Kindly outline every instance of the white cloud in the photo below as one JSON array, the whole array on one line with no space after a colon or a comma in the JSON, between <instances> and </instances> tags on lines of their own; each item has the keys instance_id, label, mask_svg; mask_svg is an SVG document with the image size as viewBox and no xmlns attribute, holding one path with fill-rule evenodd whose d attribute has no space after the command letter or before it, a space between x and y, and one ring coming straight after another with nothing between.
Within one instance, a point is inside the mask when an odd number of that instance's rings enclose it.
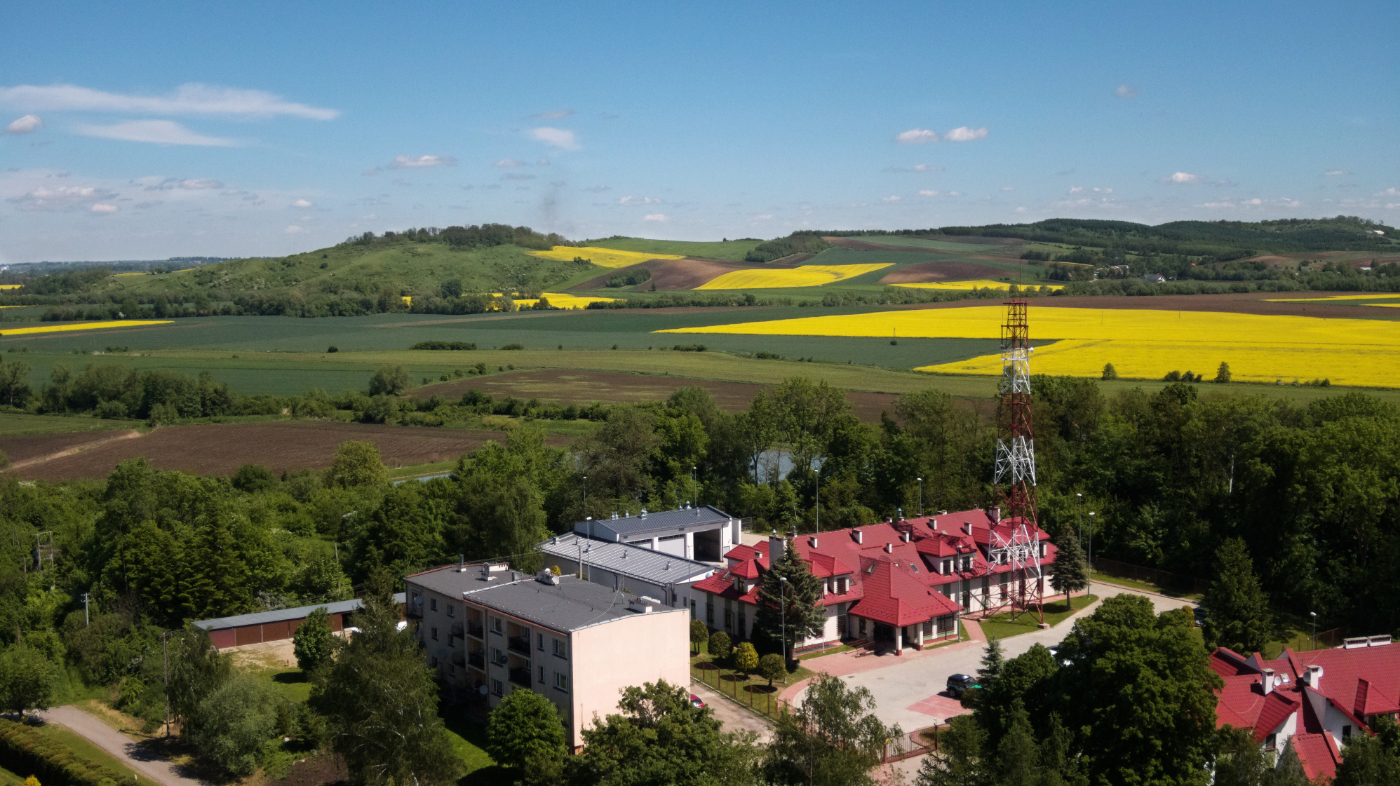
<instances>
[{"instance_id":1,"label":"white cloud","mask_svg":"<svg viewBox=\"0 0 1400 786\"><path fill-rule=\"evenodd\" d=\"M1072 194L1079 193L1083 191L1083 187L1074 186L1069 189L1069 193Z\"/></svg>"},{"instance_id":2,"label":"white cloud","mask_svg":"<svg viewBox=\"0 0 1400 786\"><path fill-rule=\"evenodd\" d=\"M297 199L293 204L294 207L301 208L308 208L313 207L313 203L305 199Z\"/></svg>"},{"instance_id":3,"label":"white cloud","mask_svg":"<svg viewBox=\"0 0 1400 786\"><path fill-rule=\"evenodd\" d=\"M1007 186L1000 189L1003 192L1014 192L1015 188L1011 186Z\"/></svg>"},{"instance_id":4,"label":"white cloud","mask_svg":"<svg viewBox=\"0 0 1400 786\"><path fill-rule=\"evenodd\" d=\"M1396 187L1391 187L1376 194L1376 196L1400 196L1400 189L1394 188Z\"/></svg>"},{"instance_id":5,"label":"white cloud","mask_svg":"<svg viewBox=\"0 0 1400 786\"><path fill-rule=\"evenodd\" d=\"M1138 96L1139 92L1138 88L1125 84L1121 84L1114 90L1114 94L1121 98L1129 98Z\"/></svg>"},{"instance_id":6,"label":"white cloud","mask_svg":"<svg viewBox=\"0 0 1400 786\"><path fill-rule=\"evenodd\" d=\"M1348 171L1337 169L1333 169L1325 172L1324 171L1324 175L1329 177L1344 176L1352 173Z\"/></svg>"},{"instance_id":7,"label":"white cloud","mask_svg":"<svg viewBox=\"0 0 1400 786\"><path fill-rule=\"evenodd\" d=\"M767 221L773 220L775 216L768 214L763 214L754 216L754 220Z\"/></svg>"},{"instance_id":8,"label":"white cloud","mask_svg":"<svg viewBox=\"0 0 1400 786\"><path fill-rule=\"evenodd\" d=\"M882 198L882 203L890 204L897 203L901 201L901 197L897 195Z\"/></svg>"},{"instance_id":9,"label":"white cloud","mask_svg":"<svg viewBox=\"0 0 1400 786\"><path fill-rule=\"evenodd\" d=\"M291 235L301 234L305 231L302 227L295 225L289 225L284 229L284 233Z\"/></svg>"},{"instance_id":10,"label":"white cloud","mask_svg":"<svg viewBox=\"0 0 1400 786\"><path fill-rule=\"evenodd\" d=\"M166 120L145 120L124 122L106 126L85 124L75 125L75 129L80 135L108 139L170 145L213 146L226 147L239 146L238 140L200 135L175 122Z\"/></svg>"},{"instance_id":11,"label":"white cloud","mask_svg":"<svg viewBox=\"0 0 1400 786\"><path fill-rule=\"evenodd\" d=\"M965 126L953 129L946 133L944 138L949 141L961 142L966 141L971 141L984 138L988 136L988 129L985 127L974 129Z\"/></svg>"},{"instance_id":12,"label":"white cloud","mask_svg":"<svg viewBox=\"0 0 1400 786\"><path fill-rule=\"evenodd\" d=\"M574 110L569 108L540 113L532 116L542 119L556 119L566 117L574 114Z\"/></svg>"},{"instance_id":13,"label":"white cloud","mask_svg":"<svg viewBox=\"0 0 1400 786\"><path fill-rule=\"evenodd\" d=\"M534 139L564 150L577 150L579 147L573 131L547 127L539 127L531 130L530 136Z\"/></svg>"},{"instance_id":14,"label":"white cloud","mask_svg":"<svg viewBox=\"0 0 1400 786\"><path fill-rule=\"evenodd\" d=\"M945 171L945 168L940 166L935 166L924 164L918 164L913 167L913 171L922 173L925 172L940 172Z\"/></svg>"},{"instance_id":15,"label":"white cloud","mask_svg":"<svg viewBox=\"0 0 1400 786\"><path fill-rule=\"evenodd\" d=\"M90 207L90 212L98 214L108 214L117 212L118 208L114 205L105 203L95 203Z\"/></svg>"},{"instance_id":16,"label":"white cloud","mask_svg":"<svg viewBox=\"0 0 1400 786\"><path fill-rule=\"evenodd\" d=\"M957 197L962 196L962 193L958 191L949 191L946 195L953 197Z\"/></svg>"},{"instance_id":17,"label":"white cloud","mask_svg":"<svg viewBox=\"0 0 1400 786\"><path fill-rule=\"evenodd\" d=\"M15 120L6 127L5 133L10 134L25 134L30 133L43 126L43 122L37 115L29 114Z\"/></svg>"},{"instance_id":18,"label":"white cloud","mask_svg":"<svg viewBox=\"0 0 1400 786\"><path fill-rule=\"evenodd\" d=\"M916 128L899 133L896 137L896 142L903 144L919 144L938 141L938 137L937 133L931 130Z\"/></svg>"},{"instance_id":19,"label":"white cloud","mask_svg":"<svg viewBox=\"0 0 1400 786\"><path fill-rule=\"evenodd\" d=\"M1177 184L1192 184L1200 182L1203 179L1201 175L1177 171L1164 180L1167 182Z\"/></svg>"},{"instance_id":20,"label":"white cloud","mask_svg":"<svg viewBox=\"0 0 1400 786\"><path fill-rule=\"evenodd\" d=\"M942 193L937 190L921 190L916 193L920 196L929 197L934 197L938 196Z\"/></svg>"},{"instance_id":21,"label":"white cloud","mask_svg":"<svg viewBox=\"0 0 1400 786\"><path fill-rule=\"evenodd\" d=\"M619 199L618 204L626 206L637 205L644 205L659 204L663 201L659 198L643 197L638 197L629 195Z\"/></svg>"},{"instance_id":22,"label":"white cloud","mask_svg":"<svg viewBox=\"0 0 1400 786\"><path fill-rule=\"evenodd\" d=\"M1199 207L1208 208L1234 208L1234 203L1227 201L1220 202L1212 202L1204 203Z\"/></svg>"},{"instance_id":23,"label":"white cloud","mask_svg":"<svg viewBox=\"0 0 1400 786\"><path fill-rule=\"evenodd\" d=\"M512 168L526 166L525 162L510 158L497 161L493 165L494 167L501 168Z\"/></svg>"},{"instance_id":24,"label":"white cloud","mask_svg":"<svg viewBox=\"0 0 1400 786\"><path fill-rule=\"evenodd\" d=\"M1094 193L1107 194L1113 193L1113 189L1109 188L1101 188L1097 187L1089 188L1075 186L1069 189L1069 193L1074 194L1086 192Z\"/></svg>"},{"instance_id":25,"label":"white cloud","mask_svg":"<svg viewBox=\"0 0 1400 786\"><path fill-rule=\"evenodd\" d=\"M126 112L153 114L197 114L263 116L285 115L320 120L334 119L341 113L337 110L313 107L298 103L287 102L275 95L264 91L223 88L191 83L180 86L171 94L163 96L143 96L112 93L71 85L34 86L24 85L0 89L0 104L19 106L26 109L60 111L64 110Z\"/></svg>"},{"instance_id":26,"label":"white cloud","mask_svg":"<svg viewBox=\"0 0 1400 786\"><path fill-rule=\"evenodd\" d=\"M143 177L131 181L132 184L141 186L147 191L190 190L212 190L224 188L224 183L211 179L191 179L148 177Z\"/></svg>"},{"instance_id":27,"label":"white cloud","mask_svg":"<svg viewBox=\"0 0 1400 786\"><path fill-rule=\"evenodd\" d=\"M644 217L643 221L662 222L666 222L669 218L664 214L650 214L645 216Z\"/></svg>"},{"instance_id":28,"label":"white cloud","mask_svg":"<svg viewBox=\"0 0 1400 786\"><path fill-rule=\"evenodd\" d=\"M1018 206L1015 210L1016 213L1027 213L1027 208L1023 206Z\"/></svg>"},{"instance_id":29,"label":"white cloud","mask_svg":"<svg viewBox=\"0 0 1400 786\"><path fill-rule=\"evenodd\" d=\"M43 211L47 212L69 210L96 203L114 199L119 195L115 192L94 186L76 186L49 188L41 186L19 196L6 200L16 204L20 211Z\"/></svg>"},{"instance_id":30,"label":"white cloud","mask_svg":"<svg viewBox=\"0 0 1400 786\"><path fill-rule=\"evenodd\" d=\"M546 158L542 157L536 161L536 166L550 166L550 161Z\"/></svg>"},{"instance_id":31,"label":"white cloud","mask_svg":"<svg viewBox=\"0 0 1400 786\"><path fill-rule=\"evenodd\" d=\"M424 155L416 158L401 155L395 157L394 161L388 166L393 169L446 167L455 165L456 159L448 156Z\"/></svg>"}]
</instances>

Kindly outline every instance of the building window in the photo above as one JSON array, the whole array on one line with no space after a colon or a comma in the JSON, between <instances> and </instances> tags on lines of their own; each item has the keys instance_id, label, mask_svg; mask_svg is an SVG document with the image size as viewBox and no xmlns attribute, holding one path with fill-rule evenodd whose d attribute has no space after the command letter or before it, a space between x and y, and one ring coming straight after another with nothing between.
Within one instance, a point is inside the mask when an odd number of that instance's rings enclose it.
<instances>
[{"instance_id":1,"label":"building window","mask_svg":"<svg viewBox=\"0 0 1400 786\"><path fill-rule=\"evenodd\" d=\"M430 627L430 633L431 639L435 641L438 640L438 631L436 627Z\"/></svg>"},{"instance_id":2,"label":"building window","mask_svg":"<svg viewBox=\"0 0 1400 786\"><path fill-rule=\"evenodd\" d=\"M1271 751L1276 750L1276 739L1277 735L1275 733L1271 733L1266 738L1265 745L1265 749Z\"/></svg>"},{"instance_id":3,"label":"building window","mask_svg":"<svg viewBox=\"0 0 1400 786\"><path fill-rule=\"evenodd\" d=\"M727 607L724 612L724 626L726 630L731 630L733 625L733 611Z\"/></svg>"},{"instance_id":4,"label":"building window","mask_svg":"<svg viewBox=\"0 0 1400 786\"><path fill-rule=\"evenodd\" d=\"M498 648L493 647L491 651L491 662L496 665L503 665L506 659Z\"/></svg>"},{"instance_id":5,"label":"building window","mask_svg":"<svg viewBox=\"0 0 1400 786\"><path fill-rule=\"evenodd\" d=\"M1343 741L1349 740L1352 733L1352 725L1345 725L1342 729L1342 735Z\"/></svg>"},{"instance_id":6,"label":"building window","mask_svg":"<svg viewBox=\"0 0 1400 786\"><path fill-rule=\"evenodd\" d=\"M448 618L455 617L455 605L449 604L446 609Z\"/></svg>"},{"instance_id":7,"label":"building window","mask_svg":"<svg viewBox=\"0 0 1400 786\"><path fill-rule=\"evenodd\" d=\"M432 668L437 668L439 664L438 658L434 655L430 660L430 664Z\"/></svg>"},{"instance_id":8,"label":"building window","mask_svg":"<svg viewBox=\"0 0 1400 786\"><path fill-rule=\"evenodd\" d=\"M456 676L456 668L455 664L449 666L449 672L450 676Z\"/></svg>"},{"instance_id":9,"label":"building window","mask_svg":"<svg viewBox=\"0 0 1400 786\"><path fill-rule=\"evenodd\" d=\"M437 598L430 598L430 609L433 611L437 611Z\"/></svg>"},{"instance_id":10,"label":"building window","mask_svg":"<svg viewBox=\"0 0 1400 786\"><path fill-rule=\"evenodd\" d=\"M501 618L497 617L492 619L492 628L493 632L498 633L502 633L503 627Z\"/></svg>"},{"instance_id":11,"label":"building window","mask_svg":"<svg viewBox=\"0 0 1400 786\"><path fill-rule=\"evenodd\" d=\"M491 678L491 690L494 695L499 697L503 695L503 686L502 681L496 678Z\"/></svg>"},{"instance_id":12,"label":"building window","mask_svg":"<svg viewBox=\"0 0 1400 786\"><path fill-rule=\"evenodd\" d=\"M566 640L555 639L553 642L553 654L558 657L563 658L568 658L568 644Z\"/></svg>"},{"instance_id":13,"label":"building window","mask_svg":"<svg viewBox=\"0 0 1400 786\"><path fill-rule=\"evenodd\" d=\"M545 635L542 633L538 633L538 650L542 652L545 651Z\"/></svg>"},{"instance_id":14,"label":"building window","mask_svg":"<svg viewBox=\"0 0 1400 786\"><path fill-rule=\"evenodd\" d=\"M554 688L563 692L568 692L568 677L564 674L556 672L554 680Z\"/></svg>"},{"instance_id":15,"label":"building window","mask_svg":"<svg viewBox=\"0 0 1400 786\"><path fill-rule=\"evenodd\" d=\"M541 665L538 668L538 680L540 684L545 684L546 680L546 672L545 667Z\"/></svg>"},{"instance_id":16,"label":"building window","mask_svg":"<svg viewBox=\"0 0 1400 786\"><path fill-rule=\"evenodd\" d=\"M712 598L707 598L707 611L706 618L707 624L711 627L713 627L715 618L713 602Z\"/></svg>"}]
</instances>

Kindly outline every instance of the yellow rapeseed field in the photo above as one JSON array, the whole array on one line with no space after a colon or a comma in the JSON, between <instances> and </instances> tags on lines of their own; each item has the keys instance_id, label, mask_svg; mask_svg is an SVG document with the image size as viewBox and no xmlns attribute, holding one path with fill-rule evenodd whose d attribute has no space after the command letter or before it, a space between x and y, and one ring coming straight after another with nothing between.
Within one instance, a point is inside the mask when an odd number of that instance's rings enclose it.
<instances>
[{"instance_id":1,"label":"yellow rapeseed field","mask_svg":"<svg viewBox=\"0 0 1400 786\"><path fill-rule=\"evenodd\" d=\"M740 270L725 273L695 289L728 289L786 288L819 286L845 280L888 267L891 263L875 263L871 264L831 265L805 265L794 268Z\"/></svg>"},{"instance_id":2,"label":"yellow rapeseed field","mask_svg":"<svg viewBox=\"0 0 1400 786\"><path fill-rule=\"evenodd\" d=\"M18 284L0 284L0 290L11 290L20 288L24 285Z\"/></svg>"},{"instance_id":3,"label":"yellow rapeseed field","mask_svg":"<svg viewBox=\"0 0 1400 786\"><path fill-rule=\"evenodd\" d=\"M78 323L45 323L38 326L0 330L0 336L8 337L13 336L57 332L65 332L128 327L148 326L164 324L168 324L173 320L113 320L113 321Z\"/></svg>"},{"instance_id":4,"label":"yellow rapeseed field","mask_svg":"<svg viewBox=\"0 0 1400 786\"><path fill-rule=\"evenodd\" d=\"M1099 377L1105 363L1112 363L1122 378L1160 379L1171 370L1193 371L1211 378L1220 362L1228 362L1235 380L1265 382L1329 378L1334 384L1400 388L1400 321L1257 315L1209 312L1041 307L1029 308L1032 344L1054 343L1035 350L1031 363L1034 373ZM906 337L999 339L1005 309L997 305L818 317L670 330L665 332L777 335ZM999 374L1002 366L998 355L986 355L969 360L924 367L922 371L959 374Z\"/></svg>"},{"instance_id":5,"label":"yellow rapeseed field","mask_svg":"<svg viewBox=\"0 0 1400 786\"><path fill-rule=\"evenodd\" d=\"M893 286L923 289L953 290L966 291L982 288L1001 290L1009 290L1011 283L991 280L967 280L965 281L943 281L893 284ZM1063 285L1038 284L1033 281L1019 286L1029 289L1037 289L1044 288L1053 291L1063 289Z\"/></svg>"},{"instance_id":6,"label":"yellow rapeseed field","mask_svg":"<svg viewBox=\"0 0 1400 786\"><path fill-rule=\"evenodd\" d=\"M540 257L563 261L571 261L576 257L588 258L594 265L611 268L626 267L653 259L684 259L679 255L658 254L626 251L594 247L577 247L557 246L548 251L532 251L531 254Z\"/></svg>"},{"instance_id":7,"label":"yellow rapeseed field","mask_svg":"<svg viewBox=\"0 0 1400 786\"><path fill-rule=\"evenodd\" d=\"M564 293L541 293L552 307L563 309L585 309L590 303L599 302L612 302L616 300L611 298L588 296L580 296ZM515 303L519 309L526 309L533 308L539 300L536 299L515 299Z\"/></svg>"}]
</instances>

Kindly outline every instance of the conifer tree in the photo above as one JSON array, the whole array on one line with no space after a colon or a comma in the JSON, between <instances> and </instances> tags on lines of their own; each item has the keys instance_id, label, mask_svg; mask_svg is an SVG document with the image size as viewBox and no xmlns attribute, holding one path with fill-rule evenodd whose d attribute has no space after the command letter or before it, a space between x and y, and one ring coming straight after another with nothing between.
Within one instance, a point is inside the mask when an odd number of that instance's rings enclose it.
<instances>
[{"instance_id":1,"label":"conifer tree","mask_svg":"<svg viewBox=\"0 0 1400 786\"><path fill-rule=\"evenodd\" d=\"M1057 553L1051 568L1052 574L1050 582L1054 590L1065 593L1066 601L1066 609L1070 608L1070 593L1086 589L1089 581L1089 570L1085 555L1073 530L1067 528L1061 535L1057 544Z\"/></svg>"},{"instance_id":2,"label":"conifer tree","mask_svg":"<svg viewBox=\"0 0 1400 786\"><path fill-rule=\"evenodd\" d=\"M1252 560L1244 541L1238 538L1232 538L1225 541L1217 551L1213 579L1201 603L1207 614L1203 633L1208 644L1225 647L1241 653L1259 652L1268 638L1271 620L1267 599L1254 572Z\"/></svg>"},{"instance_id":3,"label":"conifer tree","mask_svg":"<svg viewBox=\"0 0 1400 786\"><path fill-rule=\"evenodd\" d=\"M819 635L825 626L825 612L817 603L822 598L823 588L821 581L813 574L789 542L781 558L764 574L760 582L758 597L758 607L754 619L754 629L773 644L783 647L784 660L790 660L791 649L802 639Z\"/></svg>"}]
</instances>

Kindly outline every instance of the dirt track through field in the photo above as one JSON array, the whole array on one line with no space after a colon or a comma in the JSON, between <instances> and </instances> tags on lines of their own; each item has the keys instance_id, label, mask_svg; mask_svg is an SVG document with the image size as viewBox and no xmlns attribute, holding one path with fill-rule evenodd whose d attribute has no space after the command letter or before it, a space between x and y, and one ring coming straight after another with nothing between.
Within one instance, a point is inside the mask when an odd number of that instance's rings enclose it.
<instances>
[{"instance_id":1,"label":"dirt track through field","mask_svg":"<svg viewBox=\"0 0 1400 786\"><path fill-rule=\"evenodd\" d=\"M490 441L504 442L505 434L499 431L377 425L300 420L228 425L196 425L163 427L136 438L114 439L77 451L63 449L65 434L46 435L59 449L37 454L52 456L46 460L30 461L9 471L22 479L60 480L106 477L119 462L143 456L157 469L216 476L230 475L244 463L262 464L277 474L289 471L329 467L338 444L349 439L376 443L385 466L395 467L451 460ZM32 440L28 445L30 451L43 450L31 437L0 438L0 449L9 452L10 442L20 439ZM557 447L568 443L567 438L551 435L546 442Z\"/></svg>"},{"instance_id":2,"label":"dirt track through field","mask_svg":"<svg viewBox=\"0 0 1400 786\"><path fill-rule=\"evenodd\" d=\"M543 402L567 404L614 403L635 403L666 400L675 390L684 387L700 387L709 391L720 408L729 412L745 411L764 385L625 373L548 369L518 371L433 385L413 390L409 396L425 398L437 395L447 400L455 400L468 390L479 390L500 399L510 396L525 400L536 398ZM881 412L892 409L896 395L882 393L846 392L854 414L866 423L880 423Z\"/></svg>"}]
</instances>

